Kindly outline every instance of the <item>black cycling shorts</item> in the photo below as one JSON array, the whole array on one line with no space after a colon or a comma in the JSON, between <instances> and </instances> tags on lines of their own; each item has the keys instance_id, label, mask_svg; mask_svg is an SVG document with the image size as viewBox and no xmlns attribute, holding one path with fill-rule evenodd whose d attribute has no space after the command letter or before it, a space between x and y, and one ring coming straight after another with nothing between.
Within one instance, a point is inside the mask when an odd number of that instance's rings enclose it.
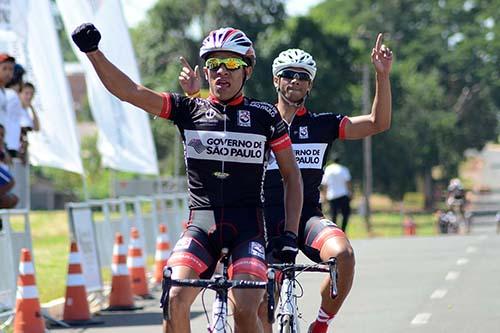
<instances>
[{"instance_id":1,"label":"black cycling shorts","mask_svg":"<svg viewBox=\"0 0 500 333\"><path fill-rule=\"evenodd\" d=\"M334 223L324 217L320 208L316 206L305 206L302 210L299 227L298 242L299 247L306 256L313 261L318 263L322 261L320 256L320 252L325 242L331 238L337 237L346 238L345 233ZM279 236L284 230L285 214L284 207L280 205L278 206L269 206L264 208L265 221L266 225L266 235L268 242L268 249L273 238ZM267 258L271 261L271 258Z\"/></svg>"},{"instance_id":2,"label":"black cycling shorts","mask_svg":"<svg viewBox=\"0 0 500 333\"><path fill-rule=\"evenodd\" d=\"M213 274L221 254L221 248L227 247L231 255L230 275L243 274L249 274L255 276L264 281L267 279L267 263L265 259L265 246L263 216L262 209L253 207L251 208L222 208L211 210L191 210L187 228L183 233L181 239L177 242L169 259L167 265L172 266L187 266L196 271L201 278L210 278Z\"/></svg>"}]
</instances>

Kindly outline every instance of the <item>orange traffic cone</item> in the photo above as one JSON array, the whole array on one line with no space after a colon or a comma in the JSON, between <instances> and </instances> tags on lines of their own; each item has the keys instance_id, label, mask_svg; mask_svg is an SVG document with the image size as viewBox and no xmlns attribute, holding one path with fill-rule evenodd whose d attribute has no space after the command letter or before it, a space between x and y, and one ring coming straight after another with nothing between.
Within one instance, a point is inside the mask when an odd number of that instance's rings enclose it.
<instances>
[{"instance_id":1,"label":"orange traffic cone","mask_svg":"<svg viewBox=\"0 0 500 333\"><path fill-rule=\"evenodd\" d=\"M170 256L171 252L171 246L169 236L167 232L167 226L163 224L159 224L159 235L157 236L155 258L155 269L153 281L158 284L162 283L163 275L163 269L166 265L167 261Z\"/></svg>"},{"instance_id":2,"label":"orange traffic cone","mask_svg":"<svg viewBox=\"0 0 500 333\"><path fill-rule=\"evenodd\" d=\"M112 268L112 285L109 300L109 307L105 310L110 311L135 310L141 308L135 306L134 303L130 280L129 273L126 263L126 248L123 242L123 237L120 233L116 233L113 251Z\"/></svg>"},{"instance_id":3,"label":"orange traffic cone","mask_svg":"<svg viewBox=\"0 0 500 333\"><path fill-rule=\"evenodd\" d=\"M21 251L21 255L19 267L19 274L17 284L17 289L15 313L14 328L14 333L41 333L45 332L45 324L42 315L38 295L34 273L34 267L31 259L31 255L29 250L24 247Z\"/></svg>"},{"instance_id":4,"label":"orange traffic cone","mask_svg":"<svg viewBox=\"0 0 500 333\"><path fill-rule=\"evenodd\" d=\"M133 293L144 298L151 298L152 296L149 292L146 277L145 265L139 238L139 232L137 228L133 227L132 226L131 231L130 242L128 251L127 262L127 267L128 267L131 279L131 285Z\"/></svg>"},{"instance_id":5,"label":"orange traffic cone","mask_svg":"<svg viewBox=\"0 0 500 333\"><path fill-rule=\"evenodd\" d=\"M72 326L83 325L91 325L104 323L101 321L96 321L91 319L85 286L85 281L82 273L81 258L76 241L72 241L71 243L68 267L68 272L66 294L63 317L63 321Z\"/></svg>"}]
</instances>

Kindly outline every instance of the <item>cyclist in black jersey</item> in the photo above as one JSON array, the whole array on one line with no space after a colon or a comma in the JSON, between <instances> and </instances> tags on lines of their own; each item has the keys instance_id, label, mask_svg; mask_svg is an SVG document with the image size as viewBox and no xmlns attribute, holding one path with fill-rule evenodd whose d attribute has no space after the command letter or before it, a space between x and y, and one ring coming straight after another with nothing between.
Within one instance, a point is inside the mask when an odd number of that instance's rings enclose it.
<instances>
[{"instance_id":1,"label":"cyclist in black jersey","mask_svg":"<svg viewBox=\"0 0 500 333\"><path fill-rule=\"evenodd\" d=\"M319 190L328 153L332 144L335 139L358 139L384 131L389 129L391 120L391 91L389 78L392 62L392 52L382 42L382 34L378 34L371 56L376 73L376 89L371 114L353 117L349 117L336 113L314 113L306 109L304 105L316 74L316 64L311 55L301 49L291 49L281 52L273 63L274 84L278 94L278 109L287 126L304 183L304 200L299 229L299 247L305 255L315 262L327 261L330 257L338 258L338 296L332 300L329 295L329 276L321 285L321 306L317 318L309 328L309 332L318 333L327 332L329 324L333 319L351 289L354 273L355 258L353 250L344 232L334 223L323 216L319 199ZM274 239L279 238L283 231L284 216L281 186L282 180L274 163L269 163L264 184L265 202L265 220L271 248ZM269 326L266 331L272 331Z\"/></svg>"},{"instance_id":2,"label":"cyclist in black jersey","mask_svg":"<svg viewBox=\"0 0 500 333\"><path fill-rule=\"evenodd\" d=\"M287 231L280 239L281 260L293 261L297 253L297 237L300 208L302 204L302 183L288 133L279 113L275 106L242 96L242 90L245 82L251 75L255 60L255 53L251 42L242 31L231 28L223 28L210 32L200 48L200 56L205 62L204 73L209 85L210 95L208 99L169 93L158 93L135 83L111 63L98 48L100 33L92 24L87 23L78 27L72 34L73 41L88 57L106 88L119 99L126 101L156 116L171 120L178 127L185 146L185 156L190 198L190 215L188 227L176 245L168 263L173 269L172 277L176 279L206 277L211 276L223 247L228 247L232 255L232 265L230 269L235 279L254 280L266 280L266 270L264 228L261 196L264 170L270 150L276 156L284 181L286 197ZM262 332L262 327L257 315L258 306L264 291L237 289L232 292L234 307L235 331L246 332ZM174 287L170 290L171 319L163 323L165 332L189 332L189 310L198 293L198 289Z\"/></svg>"},{"instance_id":3,"label":"cyclist in black jersey","mask_svg":"<svg viewBox=\"0 0 500 333\"><path fill-rule=\"evenodd\" d=\"M329 278L325 279L321 287L322 301L317 320L310 325L310 332L327 332L328 326L339 309L351 289L354 272L354 252L344 232L334 223L324 217L319 200L319 190L328 153L335 139L360 139L389 129L391 120L391 91L389 77L392 64L392 51L382 44L382 35L378 34L371 56L376 72L376 91L371 114L362 116L350 117L334 113L313 113L306 109L304 105L316 73L316 64L311 55L301 49L290 49L282 52L273 62L274 83L278 93L278 109L284 120L291 139L304 184L304 199L299 228L299 247L312 260L316 262L324 261L333 256L337 257L339 266L338 295L333 301L329 295ZM279 173L275 158L271 155L265 177L264 192L265 202L264 207L267 236L269 241L268 252L271 258L279 254L280 236L287 232L284 227L285 215L283 196L283 179ZM182 87L187 94L197 94L200 88L199 75L182 59L184 66L179 79ZM262 321L266 332L272 332L272 327L263 319ZM264 319L265 305L260 310Z\"/></svg>"},{"instance_id":4,"label":"cyclist in black jersey","mask_svg":"<svg viewBox=\"0 0 500 333\"><path fill-rule=\"evenodd\" d=\"M332 144L335 139L359 139L388 130L391 122L391 90L389 78L392 64L392 51L382 44L382 34L378 34L371 56L376 73L376 90L371 114L362 116L350 117L334 113L312 113L304 107L305 101L312 87L312 83L316 74L316 63L310 54L298 49L290 49L282 52L273 62L274 83L278 94L278 109L286 124L304 183L304 199L299 228L299 247L310 259L316 262L325 261L332 256L337 257L339 266L338 295L333 301L329 295L329 281L327 277L321 286L321 306L317 319L310 326L310 332L326 332L330 323L350 291L354 274L354 252L344 232L334 223L323 216L319 199L319 190L328 153ZM267 236L269 240L268 251L273 257L278 254L276 243L286 230L284 226L285 219L283 181L274 158L271 154L265 177L264 190L265 201L264 206ZM184 66L179 79L182 87L187 94L197 94L200 88L199 75L182 59ZM266 331L271 333L272 329L265 319L261 319ZM264 311L262 307L261 316L265 318Z\"/></svg>"}]
</instances>

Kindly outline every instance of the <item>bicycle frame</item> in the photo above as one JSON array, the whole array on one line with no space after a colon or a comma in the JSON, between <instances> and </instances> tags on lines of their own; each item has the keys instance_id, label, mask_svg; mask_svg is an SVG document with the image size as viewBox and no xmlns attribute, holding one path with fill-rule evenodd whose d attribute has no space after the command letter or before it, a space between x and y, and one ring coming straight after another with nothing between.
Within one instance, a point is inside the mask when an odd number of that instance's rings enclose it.
<instances>
[{"instance_id":1,"label":"bicycle frame","mask_svg":"<svg viewBox=\"0 0 500 333\"><path fill-rule=\"evenodd\" d=\"M268 296L268 312L274 313L274 298L268 295L274 295L275 276L273 270L268 270L268 282L240 280L229 280L228 275L228 270L229 256L228 249L224 248L222 251L222 257L220 261L222 265L222 275L216 275L211 279L171 279L172 269L168 266L164 268L162 286L163 291L161 296L160 305L163 309L163 319L168 320L171 318L169 310L169 293L172 286L207 288L216 291L216 298L213 309L212 318L212 323L208 325L207 330L210 333L226 333L228 325L227 322L228 308L227 304L228 298L228 291L230 288L251 289L266 289Z\"/></svg>"},{"instance_id":2,"label":"bicycle frame","mask_svg":"<svg viewBox=\"0 0 500 333\"><path fill-rule=\"evenodd\" d=\"M336 258L332 257L328 260L327 265L282 264L273 264L267 265L272 269L280 270L283 274L283 279L280 294L277 317L279 326L279 333L300 333L300 327L298 321L300 314L298 308L298 297L295 291L296 284L297 284L295 272L322 272L330 274L330 297L334 298L338 295L337 284L337 273Z\"/></svg>"}]
</instances>

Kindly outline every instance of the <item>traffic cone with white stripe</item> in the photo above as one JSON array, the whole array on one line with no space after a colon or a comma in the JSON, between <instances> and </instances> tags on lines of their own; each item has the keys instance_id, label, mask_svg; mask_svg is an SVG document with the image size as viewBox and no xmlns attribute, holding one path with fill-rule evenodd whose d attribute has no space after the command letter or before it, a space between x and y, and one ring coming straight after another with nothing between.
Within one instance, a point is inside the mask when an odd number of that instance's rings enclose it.
<instances>
[{"instance_id":1,"label":"traffic cone with white stripe","mask_svg":"<svg viewBox=\"0 0 500 333\"><path fill-rule=\"evenodd\" d=\"M126 255L127 251L123 241L123 237L120 233L116 233L113 251L112 268L112 283L111 292L109 298L109 307L105 310L110 311L135 310L141 308L135 306L134 303L130 280L129 272L126 263L127 260Z\"/></svg>"},{"instance_id":2,"label":"traffic cone with white stripe","mask_svg":"<svg viewBox=\"0 0 500 333\"><path fill-rule=\"evenodd\" d=\"M142 249L139 238L139 232L137 228L133 227L131 229L130 242L128 250L127 262L127 266L129 270L131 281L132 292L136 295L145 298L152 298L148 288L146 277L144 258L142 253Z\"/></svg>"},{"instance_id":3,"label":"traffic cone with white stripe","mask_svg":"<svg viewBox=\"0 0 500 333\"><path fill-rule=\"evenodd\" d=\"M155 258L155 270L153 280L154 283L161 284L163 277L163 270L166 265L167 261L171 254L171 248L170 239L167 230L167 226L164 224L159 224L159 235L157 236Z\"/></svg>"},{"instance_id":4,"label":"traffic cone with white stripe","mask_svg":"<svg viewBox=\"0 0 500 333\"><path fill-rule=\"evenodd\" d=\"M104 323L101 321L96 321L91 319L85 286L85 281L82 270L80 252L79 254L77 243L72 240L70 248L66 294L63 316L63 321L72 326L89 325Z\"/></svg>"},{"instance_id":5,"label":"traffic cone with white stripe","mask_svg":"<svg viewBox=\"0 0 500 333\"><path fill-rule=\"evenodd\" d=\"M21 255L19 267L19 274L17 284L16 305L15 310L14 333L41 333L45 332L45 324L42 315L39 301L34 272L34 267L31 259L31 255L29 250L24 247L21 251Z\"/></svg>"}]
</instances>

